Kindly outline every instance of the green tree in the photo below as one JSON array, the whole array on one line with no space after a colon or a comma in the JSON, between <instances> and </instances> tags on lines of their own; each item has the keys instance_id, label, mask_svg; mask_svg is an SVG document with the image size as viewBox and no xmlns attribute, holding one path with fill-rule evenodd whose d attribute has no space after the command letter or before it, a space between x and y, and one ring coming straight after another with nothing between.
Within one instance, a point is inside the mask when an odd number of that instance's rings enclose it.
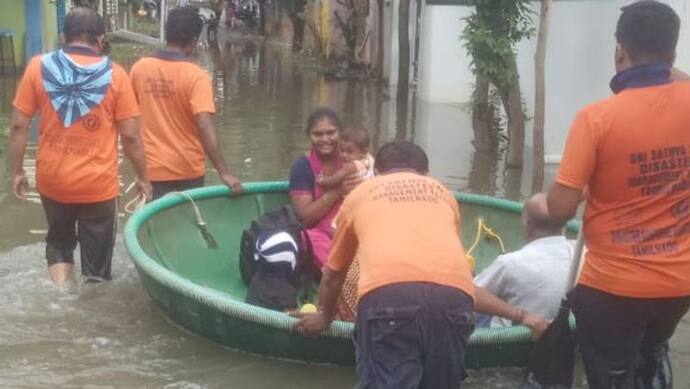
<instances>
[{"instance_id":1,"label":"green tree","mask_svg":"<svg viewBox=\"0 0 690 389\"><path fill-rule=\"evenodd\" d=\"M506 164L512 167L522 167L524 142L525 118L515 51L515 45L522 40L531 36L535 32L532 23L532 14L528 0L472 0L468 1L475 7L474 12L464 20L466 24L462 36L465 46L471 54L472 60L471 68L476 78L472 113L475 138L475 147L484 152L491 148L490 134L491 112L489 98L492 85L497 91L508 119L508 128L509 144Z\"/></svg>"}]
</instances>

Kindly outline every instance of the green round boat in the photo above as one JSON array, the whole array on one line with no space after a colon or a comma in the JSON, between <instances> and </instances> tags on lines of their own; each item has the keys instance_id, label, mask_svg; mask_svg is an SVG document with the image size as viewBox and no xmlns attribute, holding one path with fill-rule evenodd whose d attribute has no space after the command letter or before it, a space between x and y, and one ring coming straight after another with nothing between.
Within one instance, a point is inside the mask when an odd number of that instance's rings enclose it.
<instances>
[{"instance_id":1,"label":"green round boat","mask_svg":"<svg viewBox=\"0 0 690 389\"><path fill-rule=\"evenodd\" d=\"M129 219L124 232L125 245L137 269L145 289L172 320L190 331L235 349L267 356L310 362L354 365L354 348L351 338L354 324L337 321L332 324L329 334L313 339L289 331L296 320L283 313L265 309L244 303L246 288L238 272L238 255L241 232L260 214L286 204L289 200L286 182L258 182L245 184L246 194L231 198L225 186L200 188L186 192L198 207L209 231L217 243L217 247L211 248L197 226L197 218L189 198L171 194L147 205ZM456 195L461 207L463 243L467 249L476 240L479 218L500 236L508 251L520 248L523 244L520 218L521 204L503 199L461 193ZM471 338L466 363L469 368L526 366L531 348L530 330L517 326L498 329L476 329ZM473 252L479 272L501 253L497 240L482 239ZM570 231L576 231L577 225L571 224Z\"/></svg>"}]
</instances>

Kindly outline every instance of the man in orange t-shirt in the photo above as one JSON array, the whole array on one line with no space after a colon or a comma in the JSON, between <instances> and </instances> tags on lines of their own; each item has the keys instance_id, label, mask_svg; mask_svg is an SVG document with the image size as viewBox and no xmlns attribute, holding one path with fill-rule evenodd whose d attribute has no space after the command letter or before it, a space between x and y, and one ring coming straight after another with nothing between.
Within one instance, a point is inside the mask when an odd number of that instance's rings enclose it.
<instances>
[{"instance_id":1,"label":"man in orange t-shirt","mask_svg":"<svg viewBox=\"0 0 690 389\"><path fill-rule=\"evenodd\" d=\"M42 200L48 224L46 255L52 280L59 285L71 278L73 263L73 252L78 241L81 251L81 273L91 281L107 280L111 278L111 261L117 222L117 198L119 194L117 146L119 133L125 154L132 163L137 174L137 189L145 196L151 196L142 142L138 130L138 106L125 71L101 54L105 35L103 19L94 11L87 8L76 8L65 17L64 26L65 49L33 58L26 68L15 97L10 136L13 195L21 199L28 188L23 166L30 120L36 115L40 114L38 147L36 159L36 184Z\"/></svg>"},{"instance_id":2,"label":"man in orange t-shirt","mask_svg":"<svg viewBox=\"0 0 690 389\"><path fill-rule=\"evenodd\" d=\"M377 154L374 165L378 176L357 186L344 201L336 222L337 226L331 253L324 267L319 296L319 311L315 314L305 314L294 329L307 334L319 334L328 328L336 313L336 303L349 267L357 253L359 265L357 320L355 334L359 383L362 388L394 389L419 388L457 388L464 377L464 352L474 327L474 308L481 312L508 318L534 328L538 334L546 328L544 319L507 305L483 289L474 287L471 273L460 238L460 216L458 204L453 195L437 181L427 176L428 160L423 150L410 142L392 142L382 147Z\"/></svg>"},{"instance_id":3,"label":"man in orange t-shirt","mask_svg":"<svg viewBox=\"0 0 690 389\"><path fill-rule=\"evenodd\" d=\"M617 74L610 83L615 95L601 102L588 106L578 113L568 136L561 167L546 200L551 217L566 219L573 217L579 204L585 197L584 231L588 252L577 286L568 297L577 321L577 339L582 351L590 388L632 388L635 382L666 382L667 342L690 303L690 83L671 81L671 73L679 31L679 16L667 5L654 1L639 1L623 8L617 25L615 61Z\"/></svg>"},{"instance_id":4,"label":"man in orange t-shirt","mask_svg":"<svg viewBox=\"0 0 690 389\"><path fill-rule=\"evenodd\" d=\"M208 74L191 60L202 28L202 21L195 6L174 8L169 14L166 25L167 46L150 57L143 58L134 64L130 72L131 81L142 111L142 128L150 177L153 185L153 199L158 198L172 191L179 191L203 186L205 175L205 151L219 175L220 181L229 187L232 193L240 193L243 189L241 183L228 169L220 149L213 121L215 110L212 87Z\"/></svg>"}]
</instances>

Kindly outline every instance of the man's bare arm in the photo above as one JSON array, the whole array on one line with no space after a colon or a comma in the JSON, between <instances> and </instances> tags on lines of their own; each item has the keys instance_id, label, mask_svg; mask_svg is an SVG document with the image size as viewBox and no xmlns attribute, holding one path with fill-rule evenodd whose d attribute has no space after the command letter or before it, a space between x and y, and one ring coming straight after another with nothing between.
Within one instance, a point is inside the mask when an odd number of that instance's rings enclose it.
<instances>
[{"instance_id":1,"label":"man's bare arm","mask_svg":"<svg viewBox=\"0 0 690 389\"><path fill-rule=\"evenodd\" d=\"M12 113L10 124L10 151L12 182L12 192L16 198L23 199L28 188L28 182L24 173L23 164L28 136L28 129L31 119L31 117L16 109Z\"/></svg>"},{"instance_id":2,"label":"man's bare arm","mask_svg":"<svg viewBox=\"0 0 690 389\"><path fill-rule=\"evenodd\" d=\"M522 324L533 329L533 338L536 339L541 336L548 326L548 322L544 318L514 307L499 298L484 288L475 286L475 311L482 313L497 316L511 320L515 324Z\"/></svg>"},{"instance_id":3,"label":"man's bare arm","mask_svg":"<svg viewBox=\"0 0 690 389\"><path fill-rule=\"evenodd\" d=\"M327 266L324 265L322 278L319 291L319 308L316 313L299 315L301 318L295 325L293 329L306 335L318 335L327 330L337 314L337 300L341 292L346 276L346 271L341 272L332 270Z\"/></svg>"},{"instance_id":4,"label":"man's bare arm","mask_svg":"<svg viewBox=\"0 0 690 389\"><path fill-rule=\"evenodd\" d=\"M565 186L559 183L554 183L554 184L548 193L546 199L549 216L555 219L563 221L567 221L573 218L576 214L578 206L583 200L583 191Z\"/></svg>"},{"instance_id":5,"label":"man's bare arm","mask_svg":"<svg viewBox=\"0 0 690 389\"><path fill-rule=\"evenodd\" d=\"M116 122L122 143L123 152L134 168L137 179L137 190L149 200L152 196L152 188L148 177L145 152L139 129L139 118L129 118Z\"/></svg>"},{"instance_id":6,"label":"man's bare arm","mask_svg":"<svg viewBox=\"0 0 690 389\"><path fill-rule=\"evenodd\" d=\"M239 193L244 190L240 180L230 173L230 171L222 154L220 145L217 138L217 132L210 113L203 112L195 115L195 119L198 129L199 137L205 152L217 172L222 183L229 187L233 194Z\"/></svg>"}]
</instances>

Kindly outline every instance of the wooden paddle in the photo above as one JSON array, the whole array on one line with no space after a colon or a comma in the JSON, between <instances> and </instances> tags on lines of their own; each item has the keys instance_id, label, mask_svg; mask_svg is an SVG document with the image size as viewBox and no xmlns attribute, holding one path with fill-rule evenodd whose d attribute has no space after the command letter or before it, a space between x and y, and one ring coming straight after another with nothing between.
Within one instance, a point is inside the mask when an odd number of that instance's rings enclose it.
<instances>
[{"instance_id":1,"label":"wooden paddle","mask_svg":"<svg viewBox=\"0 0 690 389\"><path fill-rule=\"evenodd\" d=\"M575 353L575 341L574 334L570 326L570 308L566 293L560 305L559 312L556 317L536 344L528 367L526 377L520 389L565 389L572 388ZM571 263L568 280L568 292L574 287L578 276L584 247L583 226L579 230L576 244Z\"/></svg>"}]
</instances>

